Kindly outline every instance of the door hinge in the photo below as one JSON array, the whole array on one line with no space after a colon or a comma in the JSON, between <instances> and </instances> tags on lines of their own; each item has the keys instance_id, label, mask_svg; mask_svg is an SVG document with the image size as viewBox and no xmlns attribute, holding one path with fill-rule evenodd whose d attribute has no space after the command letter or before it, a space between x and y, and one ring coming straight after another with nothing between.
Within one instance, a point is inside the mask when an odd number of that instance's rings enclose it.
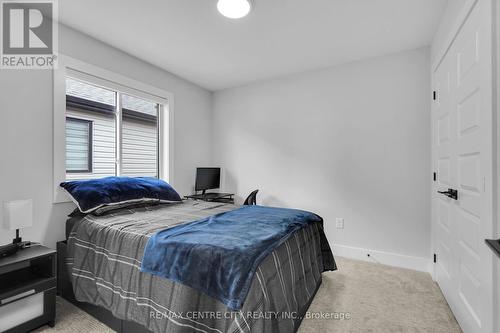
<instances>
[{"instance_id":1,"label":"door hinge","mask_svg":"<svg viewBox=\"0 0 500 333\"><path fill-rule=\"evenodd\" d=\"M435 171L433 174L433 181L437 181L437 174Z\"/></svg>"},{"instance_id":2,"label":"door hinge","mask_svg":"<svg viewBox=\"0 0 500 333\"><path fill-rule=\"evenodd\" d=\"M437 91L433 91L433 100L436 101L437 99Z\"/></svg>"},{"instance_id":3,"label":"door hinge","mask_svg":"<svg viewBox=\"0 0 500 333\"><path fill-rule=\"evenodd\" d=\"M437 254L434 254L433 257L433 262L436 263L437 263Z\"/></svg>"}]
</instances>

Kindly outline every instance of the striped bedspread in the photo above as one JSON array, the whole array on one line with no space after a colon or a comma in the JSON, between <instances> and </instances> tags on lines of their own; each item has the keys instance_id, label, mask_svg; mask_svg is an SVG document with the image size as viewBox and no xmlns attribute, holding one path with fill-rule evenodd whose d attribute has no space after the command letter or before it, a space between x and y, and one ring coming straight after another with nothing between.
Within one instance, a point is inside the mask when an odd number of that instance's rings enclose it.
<instances>
[{"instance_id":1,"label":"striped bedspread","mask_svg":"<svg viewBox=\"0 0 500 333\"><path fill-rule=\"evenodd\" d=\"M185 333L200 332L212 333L235 332L296 332L299 321L298 317L306 310L321 281L321 273L325 268L334 269L335 263L329 249L321 248L320 238L325 237L320 223L316 223L297 232L268 256L259 266L244 305L239 311L232 311L219 301L184 285L140 271L145 246L152 235L168 227L197 220L219 213L236 209L235 205L189 201L180 204L123 210L114 214L98 217L90 215L75 223L68 237L68 266L76 299L106 308L119 318L137 322L153 332Z\"/></svg>"}]
</instances>

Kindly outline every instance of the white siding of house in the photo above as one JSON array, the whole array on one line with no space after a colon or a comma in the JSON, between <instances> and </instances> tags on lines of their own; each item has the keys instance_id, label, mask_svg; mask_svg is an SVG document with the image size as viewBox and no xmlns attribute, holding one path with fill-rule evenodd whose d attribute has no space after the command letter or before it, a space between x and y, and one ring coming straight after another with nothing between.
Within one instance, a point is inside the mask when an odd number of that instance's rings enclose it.
<instances>
[{"instance_id":1,"label":"white siding of house","mask_svg":"<svg viewBox=\"0 0 500 333\"><path fill-rule=\"evenodd\" d=\"M122 175L134 177L144 176L157 177L158 169L157 153L158 136L156 124L130 120L125 117L122 122ZM67 116L74 118L79 118L93 121L93 142L92 146L93 158L93 173L67 173L67 180L80 180L105 177L110 176L115 176L115 119L112 117L91 112L72 110L67 110Z\"/></svg>"},{"instance_id":2,"label":"white siding of house","mask_svg":"<svg viewBox=\"0 0 500 333\"><path fill-rule=\"evenodd\" d=\"M107 177L107 176L115 176L115 121L114 117L98 114L93 112L77 111L68 109L66 114L70 117L84 119L93 121L93 142L92 146L93 164L93 173L67 173L66 178L69 180L78 180Z\"/></svg>"},{"instance_id":3,"label":"white siding of house","mask_svg":"<svg viewBox=\"0 0 500 333\"><path fill-rule=\"evenodd\" d=\"M136 121L125 118L123 119L122 142L122 175L135 177L144 176L157 177L158 164L157 157L158 146L157 148L158 139L157 128L156 124Z\"/></svg>"}]
</instances>

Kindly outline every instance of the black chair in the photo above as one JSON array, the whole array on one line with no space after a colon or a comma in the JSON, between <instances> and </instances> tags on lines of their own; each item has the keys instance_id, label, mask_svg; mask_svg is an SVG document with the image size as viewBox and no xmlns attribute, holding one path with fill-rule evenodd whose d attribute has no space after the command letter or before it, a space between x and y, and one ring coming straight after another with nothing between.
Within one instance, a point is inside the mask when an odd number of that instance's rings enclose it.
<instances>
[{"instance_id":1,"label":"black chair","mask_svg":"<svg viewBox=\"0 0 500 333\"><path fill-rule=\"evenodd\" d=\"M250 193L250 194L246 199L243 204L244 205L256 205L256 197L259 190L254 190L254 191Z\"/></svg>"}]
</instances>

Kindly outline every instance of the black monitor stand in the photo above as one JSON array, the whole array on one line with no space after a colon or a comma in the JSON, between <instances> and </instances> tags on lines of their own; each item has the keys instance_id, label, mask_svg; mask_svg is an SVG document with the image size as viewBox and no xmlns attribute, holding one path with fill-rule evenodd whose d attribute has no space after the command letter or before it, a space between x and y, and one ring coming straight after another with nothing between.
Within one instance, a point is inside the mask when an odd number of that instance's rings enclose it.
<instances>
[{"instance_id":1,"label":"black monitor stand","mask_svg":"<svg viewBox=\"0 0 500 333\"><path fill-rule=\"evenodd\" d=\"M208 201L219 202L234 203L234 197L233 199L234 194L232 193L206 192L204 189L201 194L188 195L184 198L197 200Z\"/></svg>"}]
</instances>

